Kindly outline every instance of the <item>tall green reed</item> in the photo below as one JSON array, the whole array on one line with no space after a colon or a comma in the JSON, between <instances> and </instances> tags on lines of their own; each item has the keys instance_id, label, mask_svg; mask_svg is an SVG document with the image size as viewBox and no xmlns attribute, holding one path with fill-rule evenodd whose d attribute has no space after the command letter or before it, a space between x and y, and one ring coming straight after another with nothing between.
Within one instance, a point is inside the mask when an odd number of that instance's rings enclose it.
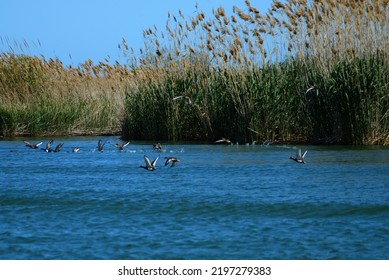
<instances>
[{"instance_id":1,"label":"tall green reed","mask_svg":"<svg viewBox=\"0 0 389 280\"><path fill-rule=\"evenodd\" d=\"M137 60L130 57L141 74L149 79L136 79L134 88L127 88L127 123L131 124L125 134L130 137L147 133L147 138L182 139L216 139L220 137L228 137L238 142L269 139L276 141L298 141L318 143L341 143L358 144L381 143L388 137L388 69L387 64L389 39L386 35L388 12L386 1L367 1L363 2L343 1L275 1L267 14L262 14L246 0L246 10L234 6L233 15L228 16L222 7L213 11L213 18L209 18L201 11L186 20L180 11L178 18L169 14L165 33L149 28L144 33L147 46L142 52L142 57ZM305 94L308 87L313 84L317 88ZM154 107L158 113L153 116ZM370 41L374 44L365 44Z\"/></svg>"}]
</instances>

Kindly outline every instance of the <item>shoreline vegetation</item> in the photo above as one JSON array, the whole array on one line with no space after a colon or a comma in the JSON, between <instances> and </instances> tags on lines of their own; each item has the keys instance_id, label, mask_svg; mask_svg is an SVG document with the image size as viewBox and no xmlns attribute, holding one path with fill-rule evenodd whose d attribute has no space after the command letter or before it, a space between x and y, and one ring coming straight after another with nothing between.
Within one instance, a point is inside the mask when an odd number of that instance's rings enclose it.
<instances>
[{"instance_id":1,"label":"shoreline vegetation","mask_svg":"<svg viewBox=\"0 0 389 280\"><path fill-rule=\"evenodd\" d=\"M145 47L135 54L124 39L118 46L127 59L127 64L111 63L109 58L97 63L88 60L76 67L66 66L58 59L16 54L12 51L0 53L0 134L4 136L119 135L128 140L214 141L223 137L242 143L271 141L275 143L304 143L317 144L388 145L389 139L389 1L322 0L318 1L288 0L273 2L271 7L264 15L247 0L242 8L236 7L227 14L223 7L216 8L209 17L196 6L196 14L186 19L180 10L177 16L168 14L165 30L160 30L155 26L144 31Z\"/></svg>"}]
</instances>

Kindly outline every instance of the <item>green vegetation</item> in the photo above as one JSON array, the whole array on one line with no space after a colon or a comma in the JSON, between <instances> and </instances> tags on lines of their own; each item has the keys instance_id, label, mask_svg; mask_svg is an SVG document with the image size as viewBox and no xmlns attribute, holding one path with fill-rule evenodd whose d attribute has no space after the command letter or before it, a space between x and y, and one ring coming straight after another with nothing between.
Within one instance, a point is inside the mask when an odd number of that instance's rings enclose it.
<instances>
[{"instance_id":1,"label":"green vegetation","mask_svg":"<svg viewBox=\"0 0 389 280\"><path fill-rule=\"evenodd\" d=\"M123 87L117 80L118 76L112 77L109 73L117 71L102 64L95 66L89 61L77 68L65 68L59 60L41 58L3 53L0 57L0 131L3 135L52 135L110 133L118 133L121 129L121 121L123 113ZM100 71L105 74L100 75Z\"/></svg>"},{"instance_id":2,"label":"green vegetation","mask_svg":"<svg viewBox=\"0 0 389 280\"><path fill-rule=\"evenodd\" d=\"M266 66L259 68L240 70L226 68L221 70L191 63L187 68L174 72L170 71L145 77L135 90L127 93L126 106L127 110L126 119L128 137L143 139L205 139L212 140L225 137L241 142L260 141L267 139L284 142L347 143L358 144L381 143L388 132L388 111L389 57L381 52L363 57L337 63L328 70L328 76L324 77L314 60L308 61L291 60L282 64ZM317 89L306 92L310 81Z\"/></svg>"},{"instance_id":3,"label":"green vegetation","mask_svg":"<svg viewBox=\"0 0 389 280\"><path fill-rule=\"evenodd\" d=\"M326 0L318 1L291 0L283 2L274 1L271 9L263 15L247 1L244 10L235 6L231 16L221 7L215 10L210 19L201 11L187 20L180 11L177 17L169 14L165 31L159 31L156 27L144 31L145 46L140 55L135 55L123 39L120 49L127 55L129 66L105 63L94 65L89 60L77 68L63 67L60 61L33 57L21 57L4 54L0 57L0 130L10 135L20 132L36 134L57 134L106 130L121 131L124 138L163 140L214 140L224 136L238 142L264 141L325 143L364 144L382 144L389 142L389 10L388 1L342 1ZM312 84L316 88L306 92Z\"/></svg>"},{"instance_id":4,"label":"green vegetation","mask_svg":"<svg viewBox=\"0 0 389 280\"><path fill-rule=\"evenodd\" d=\"M126 97L126 135L131 138L186 139L214 139L225 137L241 142L249 142L253 140L294 141L302 142L364 144L381 143L388 137L389 67L388 8L387 1L301 1L274 2L269 12L263 15L247 1L245 11L235 7L231 16L227 16L222 6L213 12L213 18L209 19L200 11L193 17L186 20L180 11L178 18L169 14L165 32L159 32L157 28L146 30L144 34L147 44L140 59L134 57L133 64L140 65L137 69L136 87L128 87ZM315 85L316 89L304 94L311 85Z\"/></svg>"}]
</instances>

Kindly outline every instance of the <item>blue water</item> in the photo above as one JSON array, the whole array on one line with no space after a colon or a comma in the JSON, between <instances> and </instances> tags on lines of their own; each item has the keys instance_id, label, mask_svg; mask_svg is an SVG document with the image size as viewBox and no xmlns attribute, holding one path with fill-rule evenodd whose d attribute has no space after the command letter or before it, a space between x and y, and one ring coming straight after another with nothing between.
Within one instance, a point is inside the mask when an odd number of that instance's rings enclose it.
<instances>
[{"instance_id":1,"label":"blue water","mask_svg":"<svg viewBox=\"0 0 389 280\"><path fill-rule=\"evenodd\" d=\"M389 259L389 148L375 147L366 148L325 146L301 146L307 150L306 164L299 164L289 159L299 147L291 145L252 146L238 145L229 146L176 144L165 143L161 152L154 151L150 142L132 142L122 152L107 143L104 152L96 152L97 138L91 137L55 138L54 145L64 141L63 151L56 153L47 153L25 147L21 139L0 142L0 259ZM152 159L160 155L156 170L152 172L137 167L144 164L143 157L146 153ZM174 168L163 166L165 156L177 156L181 161ZM72 146L82 147L79 153L71 153ZM43 145L50 139L36 139L30 142L44 141ZM105 140L116 142L117 138L113 137Z\"/></svg>"}]
</instances>

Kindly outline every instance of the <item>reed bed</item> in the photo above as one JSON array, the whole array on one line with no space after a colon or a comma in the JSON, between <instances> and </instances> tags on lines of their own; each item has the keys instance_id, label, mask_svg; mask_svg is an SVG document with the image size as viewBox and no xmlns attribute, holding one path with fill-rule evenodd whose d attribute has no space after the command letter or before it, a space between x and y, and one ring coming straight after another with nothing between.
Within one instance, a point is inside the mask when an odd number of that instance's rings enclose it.
<instances>
[{"instance_id":1,"label":"reed bed","mask_svg":"<svg viewBox=\"0 0 389 280\"><path fill-rule=\"evenodd\" d=\"M274 1L268 12L263 14L247 0L244 8L234 7L229 16L223 7L216 8L209 18L199 8L194 16L187 18L179 11L177 17L169 13L164 32L155 27L144 30L145 48L140 50L141 56L129 56L132 65L136 65L137 73L136 86L126 88L126 128L124 133L127 138L168 139L172 140L191 139L214 140L224 136L238 142L264 141L326 143L365 144L379 144L388 141L389 34L388 30L389 16L388 1ZM306 92L311 85L316 86L312 91Z\"/></svg>"},{"instance_id":2,"label":"reed bed","mask_svg":"<svg viewBox=\"0 0 389 280\"><path fill-rule=\"evenodd\" d=\"M59 60L2 54L0 58L0 116L0 130L5 134L14 134L20 131L36 134L68 133L78 131L121 130L122 137L129 139L214 141L222 136L241 143L256 141L358 144L389 144L389 31L389 1L322 0L318 1L289 0L275 1L266 13L262 13L247 0L244 7L235 7L230 12L221 7L214 9L211 15L207 15L196 6L196 14L186 18L180 10L177 16L169 13L164 31L155 26L144 31L145 46L137 52L130 48L124 38L119 48L127 58L127 65L105 61L97 64L87 61L76 68L64 67ZM313 84L314 89L306 91Z\"/></svg>"},{"instance_id":3,"label":"reed bed","mask_svg":"<svg viewBox=\"0 0 389 280\"><path fill-rule=\"evenodd\" d=\"M9 53L1 53L0 58L0 133L6 136L23 135L54 135L81 134L120 133L124 110L123 105L124 84L119 80L125 78L125 68L121 67L117 69L102 62L95 66L91 61L87 61L76 68L62 66L62 61L40 57L34 57Z\"/></svg>"}]
</instances>

